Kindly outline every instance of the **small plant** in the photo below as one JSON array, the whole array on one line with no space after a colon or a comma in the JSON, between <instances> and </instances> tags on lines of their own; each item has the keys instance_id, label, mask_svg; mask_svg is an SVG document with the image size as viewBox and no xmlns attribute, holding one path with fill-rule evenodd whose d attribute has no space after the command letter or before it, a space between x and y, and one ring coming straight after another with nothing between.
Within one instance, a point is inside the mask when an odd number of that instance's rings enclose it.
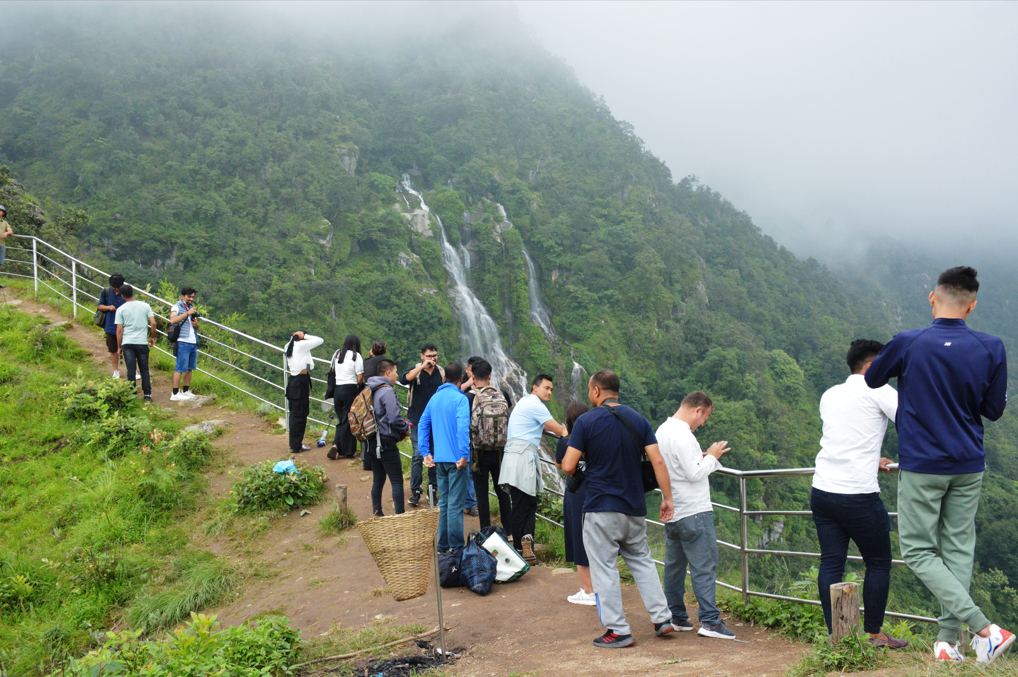
<instances>
[{"instance_id":1,"label":"small plant","mask_svg":"<svg viewBox=\"0 0 1018 677\"><path fill-rule=\"evenodd\" d=\"M236 503L236 509L241 512L264 510L282 512L315 504L320 500L324 485L328 478L321 467L311 467L306 463L298 461L296 465L298 473L277 473L273 471L275 461L267 460L246 469L232 490Z\"/></svg>"},{"instance_id":2,"label":"small plant","mask_svg":"<svg viewBox=\"0 0 1018 677\"><path fill-rule=\"evenodd\" d=\"M857 634L846 638L835 645L825 640L817 644L813 653L804 657L801 661L789 670L788 677L823 677L831 672L858 672L876 669L884 659L886 652L877 649L861 635Z\"/></svg>"},{"instance_id":3,"label":"small plant","mask_svg":"<svg viewBox=\"0 0 1018 677\"><path fill-rule=\"evenodd\" d=\"M319 524L320 533L325 536L336 535L353 527L358 521L356 514L347 506L340 507L338 504L334 504L330 512L320 519Z\"/></svg>"},{"instance_id":4,"label":"small plant","mask_svg":"<svg viewBox=\"0 0 1018 677\"><path fill-rule=\"evenodd\" d=\"M20 382L23 378L24 374L23 370L16 366L0 362L0 385L12 385Z\"/></svg>"},{"instance_id":5,"label":"small plant","mask_svg":"<svg viewBox=\"0 0 1018 677\"><path fill-rule=\"evenodd\" d=\"M120 412L115 412L107 418L100 419L86 427L79 436L84 445L96 452L100 457L108 460L119 458L134 450L145 447L153 430L151 422L145 418L120 416Z\"/></svg>"},{"instance_id":6,"label":"small plant","mask_svg":"<svg viewBox=\"0 0 1018 677\"><path fill-rule=\"evenodd\" d=\"M27 576L20 574L10 576L5 579L0 579L0 608L11 608L20 607L22 611L25 611L25 602L30 600L34 592L35 587Z\"/></svg>"},{"instance_id":7,"label":"small plant","mask_svg":"<svg viewBox=\"0 0 1018 677\"><path fill-rule=\"evenodd\" d=\"M79 371L79 378L64 386L65 398L62 405L66 414L73 419L91 421L105 418L117 412L124 412L137 404L137 386L122 379L87 380L81 377Z\"/></svg>"},{"instance_id":8,"label":"small plant","mask_svg":"<svg viewBox=\"0 0 1018 677\"><path fill-rule=\"evenodd\" d=\"M192 614L217 603L227 595L234 585L234 573L223 561L212 560L192 564L183 568L180 574L182 582L154 594L142 596L128 611L127 616L131 626L150 632L156 629L173 627Z\"/></svg>"},{"instance_id":9,"label":"small plant","mask_svg":"<svg viewBox=\"0 0 1018 677\"><path fill-rule=\"evenodd\" d=\"M821 607L784 601L753 599L747 602L725 596L718 599L718 606L741 619L754 622L766 627L776 629L785 636L801 641L813 642L819 637L827 638L826 625Z\"/></svg>"},{"instance_id":10,"label":"small plant","mask_svg":"<svg viewBox=\"0 0 1018 677\"><path fill-rule=\"evenodd\" d=\"M65 569L76 586L82 588L100 587L115 580L121 560L119 552L115 550L100 550L87 546L76 547L66 555L66 564Z\"/></svg>"},{"instance_id":11,"label":"small plant","mask_svg":"<svg viewBox=\"0 0 1018 677\"><path fill-rule=\"evenodd\" d=\"M206 434L198 431L184 431L169 444L169 457L172 462L190 471L200 470L206 465L214 452L214 448Z\"/></svg>"}]
</instances>

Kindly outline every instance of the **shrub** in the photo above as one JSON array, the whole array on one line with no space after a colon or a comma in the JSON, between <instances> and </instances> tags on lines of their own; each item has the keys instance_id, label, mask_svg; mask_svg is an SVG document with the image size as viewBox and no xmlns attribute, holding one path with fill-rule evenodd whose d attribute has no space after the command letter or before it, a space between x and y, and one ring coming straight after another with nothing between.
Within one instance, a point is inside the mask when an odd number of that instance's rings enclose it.
<instances>
[{"instance_id":1,"label":"shrub","mask_svg":"<svg viewBox=\"0 0 1018 677\"><path fill-rule=\"evenodd\" d=\"M120 553L116 550L102 550L87 546L76 547L66 555L66 565L65 569L74 584L83 588L94 588L110 583L116 579L121 560Z\"/></svg>"},{"instance_id":2,"label":"shrub","mask_svg":"<svg viewBox=\"0 0 1018 677\"><path fill-rule=\"evenodd\" d=\"M182 491L181 474L175 467L163 468L155 465L151 465L143 470L140 478L135 484L135 490L139 498L152 509L158 512L171 510L181 505L189 497Z\"/></svg>"},{"instance_id":3,"label":"shrub","mask_svg":"<svg viewBox=\"0 0 1018 677\"><path fill-rule=\"evenodd\" d=\"M223 562L212 560L197 563L185 568L181 574L183 581L157 593L141 597L128 611L127 616L131 626L149 632L159 628L172 627L194 613L217 603L227 595L234 585L233 571Z\"/></svg>"},{"instance_id":4,"label":"shrub","mask_svg":"<svg viewBox=\"0 0 1018 677\"><path fill-rule=\"evenodd\" d=\"M782 634L796 640L812 642L818 637L827 638L827 630L822 610L819 606L801 604L785 601L754 599L744 602L726 596L718 599L718 606L728 611L735 616L744 620L752 621L769 628L775 628Z\"/></svg>"},{"instance_id":5,"label":"shrub","mask_svg":"<svg viewBox=\"0 0 1018 677\"><path fill-rule=\"evenodd\" d=\"M137 386L122 379L87 380L80 377L80 371L78 379L64 386L65 398L63 402L63 409L71 418L89 421L105 418L114 413L126 411L137 404Z\"/></svg>"},{"instance_id":6,"label":"shrub","mask_svg":"<svg viewBox=\"0 0 1018 677\"><path fill-rule=\"evenodd\" d=\"M214 448L208 436L198 431L186 431L178 435L169 446L169 457L172 462L190 471L199 470L205 466L214 452Z\"/></svg>"},{"instance_id":7,"label":"shrub","mask_svg":"<svg viewBox=\"0 0 1018 677\"><path fill-rule=\"evenodd\" d=\"M330 512L319 521L319 528L322 535L336 535L351 528L357 523L358 519L355 513L347 506L340 507L338 504L334 504Z\"/></svg>"},{"instance_id":8,"label":"shrub","mask_svg":"<svg viewBox=\"0 0 1018 677\"><path fill-rule=\"evenodd\" d=\"M284 512L290 509L316 504L320 500L324 485L328 479L320 465L313 468L304 462L296 462L298 473L277 473L273 471L275 461L267 460L246 469L231 491L236 501L236 509L243 512L265 510Z\"/></svg>"},{"instance_id":9,"label":"shrub","mask_svg":"<svg viewBox=\"0 0 1018 677\"><path fill-rule=\"evenodd\" d=\"M299 632L289 627L287 617L270 616L221 631L215 616L192 613L191 620L185 627L174 632L168 640L161 642L140 640L141 631L107 632L104 645L78 660L71 659L67 672L68 677L94 677L101 674L143 675L147 677L161 677L173 675L207 675L220 674L238 677L280 677L291 674L291 666L298 661Z\"/></svg>"},{"instance_id":10,"label":"shrub","mask_svg":"<svg viewBox=\"0 0 1018 677\"><path fill-rule=\"evenodd\" d=\"M862 635L857 634L846 638L837 644L825 640L818 643L813 653L804 657L801 661L789 670L788 677L823 677L831 672L858 672L876 669L885 657L886 651L879 650L869 643Z\"/></svg>"},{"instance_id":11,"label":"shrub","mask_svg":"<svg viewBox=\"0 0 1018 677\"><path fill-rule=\"evenodd\" d=\"M22 380L24 375L23 370L16 366L0 362L0 385L10 385L18 383Z\"/></svg>"},{"instance_id":12,"label":"shrub","mask_svg":"<svg viewBox=\"0 0 1018 677\"><path fill-rule=\"evenodd\" d=\"M122 417L119 412L115 412L107 418L101 419L91 424L81 431L79 437L86 446L95 451L102 457L109 459L119 458L132 451L144 447L150 440L150 436L153 432L153 427L149 419L136 417Z\"/></svg>"},{"instance_id":13,"label":"shrub","mask_svg":"<svg viewBox=\"0 0 1018 677\"><path fill-rule=\"evenodd\" d=\"M25 603L31 599L36 587L26 575L18 574L16 575L10 575L0 580L0 608L20 608L23 612L25 609Z\"/></svg>"}]
</instances>

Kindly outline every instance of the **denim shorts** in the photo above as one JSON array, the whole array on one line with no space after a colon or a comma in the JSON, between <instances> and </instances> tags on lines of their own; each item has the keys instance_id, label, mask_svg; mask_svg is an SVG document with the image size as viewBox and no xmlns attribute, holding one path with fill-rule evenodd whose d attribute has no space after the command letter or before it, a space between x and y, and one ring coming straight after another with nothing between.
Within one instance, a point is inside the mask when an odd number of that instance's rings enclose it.
<instances>
[{"instance_id":1,"label":"denim shorts","mask_svg":"<svg viewBox=\"0 0 1018 677\"><path fill-rule=\"evenodd\" d=\"M197 354L197 345L193 343L177 342L177 349L176 363L174 371L178 373L184 373L192 371L196 368Z\"/></svg>"}]
</instances>

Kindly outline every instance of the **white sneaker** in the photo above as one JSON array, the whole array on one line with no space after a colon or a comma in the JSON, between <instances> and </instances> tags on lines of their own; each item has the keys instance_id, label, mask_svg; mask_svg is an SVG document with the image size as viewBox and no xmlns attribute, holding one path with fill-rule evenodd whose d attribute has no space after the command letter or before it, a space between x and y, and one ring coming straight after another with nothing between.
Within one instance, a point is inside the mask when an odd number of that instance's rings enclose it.
<instances>
[{"instance_id":1,"label":"white sneaker","mask_svg":"<svg viewBox=\"0 0 1018 677\"><path fill-rule=\"evenodd\" d=\"M995 624L990 626L990 638L983 638L977 635L973 637L971 645L976 654L976 660L980 663L991 663L1008 649L1015 640L1015 635L1008 631L1001 628Z\"/></svg>"},{"instance_id":2,"label":"white sneaker","mask_svg":"<svg viewBox=\"0 0 1018 677\"><path fill-rule=\"evenodd\" d=\"M189 399L182 392L172 395L171 396L170 401L185 401Z\"/></svg>"},{"instance_id":3,"label":"white sneaker","mask_svg":"<svg viewBox=\"0 0 1018 677\"><path fill-rule=\"evenodd\" d=\"M184 398L185 399L192 399L195 397L194 393L190 391L185 391L187 392L182 392L181 394Z\"/></svg>"},{"instance_id":4,"label":"white sneaker","mask_svg":"<svg viewBox=\"0 0 1018 677\"><path fill-rule=\"evenodd\" d=\"M933 651L936 660L948 662L963 662L965 659L956 646L953 646L946 642L940 641L935 642Z\"/></svg>"},{"instance_id":5,"label":"white sneaker","mask_svg":"<svg viewBox=\"0 0 1018 677\"><path fill-rule=\"evenodd\" d=\"M582 588L575 594L567 597L567 601L574 604L589 606L596 606L596 595L592 593L588 594Z\"/></svg>"},{"instance_id":6,"label":"white sneaker","mask_svg":"<svg viewBox=\"0 0 1018 677\"><path fill-rule=\"evenodd\" d=\"M136 376L135 379L137 380L141 380L142 376L141 375L140 370L136 372Z\"/></svg>"},{"instance_id":7,"label":"white sneaker","mask_svg":"<svg viewBox=\"0 0 1018 677\"><path fill-rule=\"evenodd\" d=\"M114 370L112 373L112 378L114 379L118 379L120 378L120 374L119 370Z\"/></svg>"}]
</instances>

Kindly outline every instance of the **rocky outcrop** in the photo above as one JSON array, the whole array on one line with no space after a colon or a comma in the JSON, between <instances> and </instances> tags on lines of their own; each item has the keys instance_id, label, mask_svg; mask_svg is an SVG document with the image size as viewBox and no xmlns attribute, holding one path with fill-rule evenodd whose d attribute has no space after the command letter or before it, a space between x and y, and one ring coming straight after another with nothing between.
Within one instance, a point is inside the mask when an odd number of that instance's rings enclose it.
<instances>
[{"instance_id":1,"label":"rocky outcrop","mask_svg":"<svg viewBox=\"0 0 1018 677\"><path fill-rule=\"evenodd\" d=\"M408 220L411 230L422 236L431 238L435 236L434 232L431 227L429 214L420 208L407 213L402 214Z\"/></svg>"}]
</instances>

